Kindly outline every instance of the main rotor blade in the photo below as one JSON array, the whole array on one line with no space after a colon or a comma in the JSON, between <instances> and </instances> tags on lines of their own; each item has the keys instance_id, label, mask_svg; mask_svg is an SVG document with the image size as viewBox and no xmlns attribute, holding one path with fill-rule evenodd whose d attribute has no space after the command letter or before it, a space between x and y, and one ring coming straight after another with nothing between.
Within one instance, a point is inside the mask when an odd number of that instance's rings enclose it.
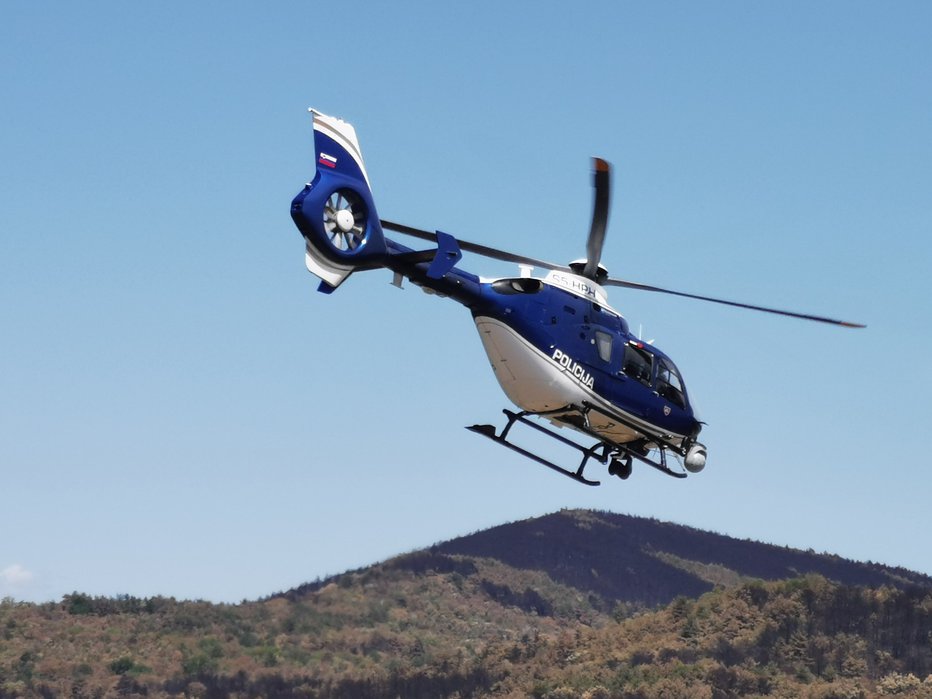
<instances>
[{"instance_id":1,"label":"main rotor blade","mask_svg":"<svg viewBox=\"0 0 932 699\"><path fill-rule=\"evenodd\" d=\"M662 293L689 298L780 315L819 322L852 328L865 328L865 325L820 316L777 309L705 296L671 290L659 287L623 280L610 278L603 281L602 286L618 286L632 289Z\"/></svg>"},{"instance_id":2,"label":"main rotor blade","mask_svg":"<svg viewBox=\"0 0 932 699\"><path fill-rule=\"evenodd\" d=\"M610 195L610 163L600 158L595 157L592 159L593 165L593 175L594 201L592 219L589 235L587 239L587 260L583 272L583 276L595 281L601 256L608 219L608 214Z\"/></svg>"},{"instance_id":3,"label":"main rotor blade","mask_svg":"<svg viewBox=\"0 0 932 699\"><path fill-rule=\"evenodd\" d=\"M457 242L461 250L484 256L493 259L520 264L524 264L542 268L567 272L573 271L568 267L562 266L545 261L512 253L494 248L463 240L457 238ZM385 229L391 230L424 240L437 242L437 235L433 232L416 228L386 220L380 219L381 226Z\"/></svg>"}]
</instances>

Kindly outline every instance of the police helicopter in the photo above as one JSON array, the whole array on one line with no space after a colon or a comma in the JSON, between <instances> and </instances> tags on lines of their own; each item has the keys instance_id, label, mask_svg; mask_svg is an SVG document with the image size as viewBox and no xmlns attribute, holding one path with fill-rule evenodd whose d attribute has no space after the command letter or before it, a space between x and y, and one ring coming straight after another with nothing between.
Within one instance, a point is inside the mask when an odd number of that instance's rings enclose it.
<instances>
[{"instance_id":1,"label":"police helicopter","mask_svg":"<svg viewBox=\"0 0 932 699\"><path fill-rule=\"evenodd\" d=\"M355 130L351 124L312 109L316 173L292 201L291 216L306 242L306 269L321 280L318 290L330 295L354 272L383 268L393 271L393 283L400 288L405 278L430 293L455 300L469 309L501 389L519 410L504 409L505 423L499 432L492 424L474 425L466 428L583 484L600 485L584 473L592 460L607 466L609 474L625 479L631 474L633 460L644 463L672 477L681 478L704 469L708 452L698 438L703 425L695 416L682 375L668 355L633 335L625 318L609 305L605 288L612 286L674 295L846 327L865 327L860 324L687 293L610 277L600 261L608 217L611 166L603 159L593 158L594 205L585 258L564 266L461 240L445 232L424 230L379 218ZM514 442L511 431L518 426L529 427L577 451L581 458L576 468L563 466ZM464 251L519 265L518 276L488 279L457 267ZM412 249L384 236L386 229L432 243L427 250ZM587 446L556 431L567 427L595 442ZM547 271L542 277L533 275L535 267ZM673 468L669 456L682 464Z\"/></svg>"}]
</instances>

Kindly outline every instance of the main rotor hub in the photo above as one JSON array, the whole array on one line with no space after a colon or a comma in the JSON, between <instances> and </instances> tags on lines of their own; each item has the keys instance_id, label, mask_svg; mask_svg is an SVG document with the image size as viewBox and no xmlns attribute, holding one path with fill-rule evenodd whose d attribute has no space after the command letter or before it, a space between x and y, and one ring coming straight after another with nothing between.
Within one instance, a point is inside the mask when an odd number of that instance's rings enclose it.
<instances>
[{"instance_id":1,"label":"main rotor hub","mask_svg":"<svg viewBox=\"0 0 932 699\"><path fill-rule=\"evenodd\" d=\"M584 258L579 260L575 260L569 263L569 266L575 274L582 276L587 262ZM601 284L604 280L608 278L608 270L599 262L594 280L597 284Z\"/></svg>"}]
</instances>

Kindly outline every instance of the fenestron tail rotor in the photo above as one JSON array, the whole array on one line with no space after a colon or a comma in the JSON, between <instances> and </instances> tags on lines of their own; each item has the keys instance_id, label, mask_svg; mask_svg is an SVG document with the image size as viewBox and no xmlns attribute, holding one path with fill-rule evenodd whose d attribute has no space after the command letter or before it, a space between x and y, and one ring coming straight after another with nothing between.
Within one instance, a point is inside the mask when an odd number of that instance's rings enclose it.
<instances>
[{"instance_id":1,"label":"fenestron tail rotor","mask_svg":"<svg viewBox=\"0 0 932 699\"><path fill-rule=\"evenodd\" d=\"M365 240L366 220L367 214L365 205L361 198L350 190L342 189L334 191L324 204L323 215L324 227L332 246L338 251L351 253L359 248Z\"/></svg>"}]
</instances>

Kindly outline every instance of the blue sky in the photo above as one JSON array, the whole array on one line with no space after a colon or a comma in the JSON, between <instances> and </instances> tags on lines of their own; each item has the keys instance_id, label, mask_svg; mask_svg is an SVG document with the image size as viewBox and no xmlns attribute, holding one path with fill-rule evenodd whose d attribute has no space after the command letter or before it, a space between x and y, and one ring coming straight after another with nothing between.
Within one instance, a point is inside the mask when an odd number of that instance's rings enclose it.
<instances>
[{"instance_id":1,"label":"blue sky","mask_svg":"<svg viewBox=\"0 0 932 699\"><path fill-rule=\"evenodd\" d=\"M927 3L582 3L383 3L115 3L4 3L0 22L0 596L47 601L72 591L230 600L251 599L471 531L570 506L649 516L733 535L932 572L930 435L932 263L932 7ZM844 330L615 288L611 303L678 363L704 420L710 459L705 472L678 482L643 467L628 480L585 489L466 431L463 425L496 421L505 404L466 310L413 289L395 290L384 270L355 275L330 298L317 293L287 207L314 170L309 105L355 123L381 216L560 263L582 257L590 212L589 156L601 155L615 166L612 209L603 262L615 276L690 291L865 322L867 330ZM462 266L487 275L512 273L511 266L467 257Z\"/></svg>"}]
</instances>

